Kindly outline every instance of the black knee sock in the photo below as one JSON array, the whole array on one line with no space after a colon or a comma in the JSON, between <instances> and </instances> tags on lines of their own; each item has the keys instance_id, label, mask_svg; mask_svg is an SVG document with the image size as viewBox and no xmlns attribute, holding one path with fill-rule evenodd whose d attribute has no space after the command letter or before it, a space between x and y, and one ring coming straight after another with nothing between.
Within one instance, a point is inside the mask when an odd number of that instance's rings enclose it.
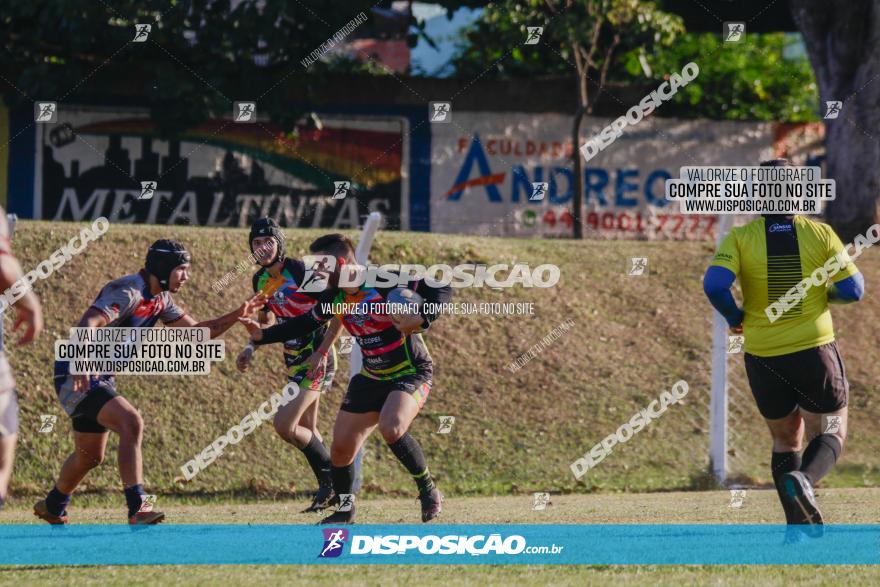
<instances>
[{"instance_id":1,"label":"black knee sock","mask_svg":"<svg viewBox=\"0 0 880 587\"><path fill-rule=\"evenodd\" d=\"M46 497L47 510L53 515L58 516L62 515L65 511L71 500L71 496L60 492L56 487L53 488Z\"/></svg>"},{"instance_id":2,"label":"black knee sock","mask_svg":"<svg viewBox=\"0 0 880 587\"><path fill-rule=\"evenodd\" d=\"M434 488L435 484L429 472L424 454L421 447L417 441L407 432L394 443L388 445L398 459L406 468L415 480L420 491L428 491Z\"/></svg>"},{"instance_id":3,"label":"black knee sock","mask_svg":"<svg viewBox=\"0 0 880 587\"><path fill-rule=\"evenodd\" d=\"M829 434L821 434L813 439L805 449L803 455L803 463L800 470L810 481L814 485L828 473L836 462L840 454L842 447L840 442L836 436Z\"/></svg>"},{"instance_id":4,"label":"black knee sock","mask_svg":"<svg viewBox=\"0 0 880 587\"><path fill-rule=\"evenodd\" d=\"M337 495L344 494L350 494L354 476L354 468L353 464L342 466L343 467L331 466L331 473L333 488Z\"/></svg>"},{"instance_id":5,"label":"black knee sock","mask_svg":"<svg viewBox=\"0 0 880 587\"><path fill-rule=\"evenodd\" d=\"M330 474L331 464L329 454L324 444L314 433L308 444L300 449L306 458L316 478L320 485L328 485L331 483Z\"/></svg>"},{"instance_id":6,"label":"black knee sock","mask_svg":"<svg viewBox=\"0 0 880 587\"><path fill-rule=\"evenodd\" d=\"M777 452L773 451L771 459L771 469L772 475L780 500L783 504L787 503L781 482L781 478L785 473L800 470L802 460L800 452Z\"/></svg>"},{"instance_id":7,"label":"black knee sock","mask_svg":"<svg viewBox=\"0 0 880 587\"><path fill-rule=\"evenodd\" d=\"M138 484L124 489L124 493L128 509L128 516L132 517L140 510L145 493L141 484Z\"/></svg>"}]
</instances>

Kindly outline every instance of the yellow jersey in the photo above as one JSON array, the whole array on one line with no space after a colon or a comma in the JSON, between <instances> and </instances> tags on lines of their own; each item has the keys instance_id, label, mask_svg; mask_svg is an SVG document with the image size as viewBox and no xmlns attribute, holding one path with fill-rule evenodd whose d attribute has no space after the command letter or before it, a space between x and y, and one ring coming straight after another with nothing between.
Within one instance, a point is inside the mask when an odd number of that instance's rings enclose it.
<instances>
[{"instance_id":1,"label":"yellow jersey","mask_svg":"<svg viewBox=\"0 0 880 587\"><path fill-rule=\"evenodd\" d=\"M835 283L859 272L849 258L840 239L829 225L800 216L786 219L759 218L745 225L733 228L723 239L711 264L726 268L737 275L743 294L745 352L764 357L788 354L830 343L834 340L833 323L827 300L827 283L817 286L810 282L803 298L784 312L778 312L778 319L771 321L767 309L803 280L810 279L811 274L836 256L841 260L838 271L827 280ZM816 276L821 277L823 269Z\"/></svg>"}]
</instances>

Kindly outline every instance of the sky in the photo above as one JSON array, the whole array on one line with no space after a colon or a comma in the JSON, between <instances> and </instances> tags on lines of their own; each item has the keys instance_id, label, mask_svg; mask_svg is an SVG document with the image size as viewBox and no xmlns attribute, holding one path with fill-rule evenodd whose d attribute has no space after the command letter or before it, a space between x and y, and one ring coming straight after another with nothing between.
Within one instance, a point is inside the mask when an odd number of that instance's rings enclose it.
<instances>
[{"instance_id":1,"label":"sky","mask_svg":"<svg viewBox=\"0 0 880 587\"><path fill-rule=\"evenodd\" d=\"M447 65L455 51L457 38L461 31L479 17L481 10L464 8L460 9L454 13L452 20L447 19L446 10L435 4L419 2L413 2L413 13L415 17L426 21L426 33L437 43L438 49L432 47L423 39L419 39L417 46L412 50L411 59L413 75L427 75L437 77L447 77L453 73L452 68Z\"/></svg>"}]
</instances>

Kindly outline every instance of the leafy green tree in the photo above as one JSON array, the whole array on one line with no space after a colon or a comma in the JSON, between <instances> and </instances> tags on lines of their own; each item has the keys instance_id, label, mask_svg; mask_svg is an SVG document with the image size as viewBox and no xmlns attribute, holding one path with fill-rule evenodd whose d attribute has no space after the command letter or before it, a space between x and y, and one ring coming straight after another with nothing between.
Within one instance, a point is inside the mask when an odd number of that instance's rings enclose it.
<instances>
[{"instance_id":1,"label":"leafy green tree","mask_svg":"<svg viewBox=\"0 0 880 587\"><path fill-rule=\"evenodd\" d=\"M748 34L743 42L725 45L718 34L684 34L669 46L660 48L644 59L652 73L652 83L660 82L664 73L679 70L683 64L693 60L700 66L700 75L678 91L671 101L663 106L663 115L668 116L739 120L798 122L817 120L816 107L817 87L809 62L804 55L784 58L786 50L796 44L792 36L781 33ZM624 68L632 83L638 83L639 78L644 76L644 69L636 52L632 51L623 57Z\"/></svg>"},{"instance_id":2,"label":"leafy green tree","mask_svg":"<svg viewBox=\"0 0 880 587\"><path fill-rule=\"evenodd\" d=\"M380 2L341 0L119 0L43 0L36 1L0 0L0 53L2 57L0 89L7 104L14 106L42 100L70 101L79 95L112 94L119 84L139 80L144 103L149 104L153 120L163 134L173 134L211 117L231 115L233 101L257 100L259 112L288 125L303 114L292 110L290 104L307 100L331 72L376 72L376 65L338 57L305 64L301 63L362 12L370 25L375 14L370 9L390 5L390 0ZM136 24L148 24L152 27L145 42L133 42Z\"/></svg>"},{"instance_id":3,"label":"leafy green tree","mask_svg":"<svg viewBox=\"0 0 880 587\"><path fill-rule=\"evenodd\" d=\"M797 38L783 33L749 34L742 43L725 46L718 34L706 33L698 34L684 33L669 44L655 44L650 54L640 46L619 53L616 63L609 69L606 82L610 83L643 86L646 92L657 87L670 72L679 71L685 63L695 59L700 68L699 76L680 89L669 102L664 103L662 115L675 117L798 122L818 120L816 81L807 56L794 54L789 59L782 56L797 45ZM518 46L509 49L518 39L519 29L512 34L501 32L510 29L509 19L502 19L489 27L484 19L467 32L454 62L457 74L467 78L479 75L501 77L533 77L537 75L570 75L574 69L566 50L550 51Z\"/></svg>"}]
</instances>

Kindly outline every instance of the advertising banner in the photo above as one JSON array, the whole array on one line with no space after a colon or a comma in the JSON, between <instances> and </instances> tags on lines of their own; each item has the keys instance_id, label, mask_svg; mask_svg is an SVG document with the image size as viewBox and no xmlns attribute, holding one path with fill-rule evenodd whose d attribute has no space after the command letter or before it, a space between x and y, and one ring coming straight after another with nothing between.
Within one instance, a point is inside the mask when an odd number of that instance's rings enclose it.
<instances>
[{"instance_id":1,"label":"advertising banner","mask_svg":"<svg viewBox=\"0 0 880 587\"><path fill-rule=\"evenodd\" d=\"M408 135L405 120L388 117L326 117L321 129L301 127L292 130L258 118L254 123L234 122L230 119L214 119L170 140L159 137L146 111L114 109L61 107L53 124L36 124L35 193L34 217L55 220L88 220L104 215L112 222L136 222L214 226L247 226L259 216L273 216L284 226L339 228L358 227L370 211L380 211L387 220L386 228L407 228L406 186L400 181Z\"/></svg>"},{"instance_id":2,"label":"advertising banner","mask_svg":"<svg viewBox=\"0 0 880 587\"><path fill-rule=\"evenodd\" d=\"M571 140L572 117L555 114L453 112L453 124L432 124L431 218L433 231L508 236L566 236L572 234L572 176L571 152L611 123L613 119L585 118L582 139L576 147ZM754 165L774 155L774 127L773 123L662 119L650 117L627 129L613 142L582 165L585 234L592 238L708 239L714 234L716 216L682 217L664 198L664 180L678 175L679 168L686 165Z\"/></svg>"}]
</instances>

